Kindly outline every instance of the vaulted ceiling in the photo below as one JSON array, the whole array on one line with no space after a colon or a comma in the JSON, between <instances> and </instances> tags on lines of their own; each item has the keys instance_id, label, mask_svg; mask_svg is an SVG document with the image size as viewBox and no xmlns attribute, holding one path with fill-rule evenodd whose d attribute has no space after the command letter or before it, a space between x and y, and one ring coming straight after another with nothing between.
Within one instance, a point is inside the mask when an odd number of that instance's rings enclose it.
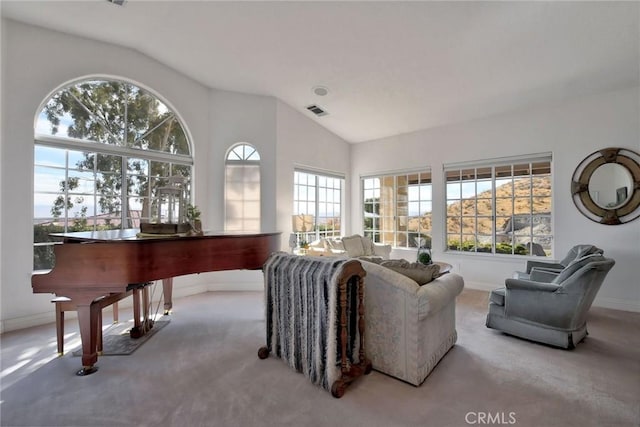
<instances>
[{"instance_id":1,"label":"vaulted ceiling","mask_svg":"<svg viewBox=\"0 0 640 427\"><path fill-rule=\"evenodd\" d=\"M349 142L359 142L488 116L511 110L549 103L602 91L640 85L640 2L392 2L266 1L250 2L129 0L121 7L103 0L67 1L1 1L2 17L135 49L212 88L273 96L301 112ZM315 103L330 114L319 118L304 108ZM318 84L329 89L327 96L316 96L311 89Z\"/></svg>"}]
</instances>

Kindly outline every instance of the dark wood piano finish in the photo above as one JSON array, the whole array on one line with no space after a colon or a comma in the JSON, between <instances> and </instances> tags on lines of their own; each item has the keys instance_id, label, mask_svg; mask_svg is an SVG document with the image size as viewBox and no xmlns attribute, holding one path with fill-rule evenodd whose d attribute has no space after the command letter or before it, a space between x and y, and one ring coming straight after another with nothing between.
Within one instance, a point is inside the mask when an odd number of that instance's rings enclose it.
<instances>
[{"instance_id":1,"label":"dark wood piano finish","mask_svg":"<svg viewBox=\"0 0 640 427\"><path fill-rule=\"evenodd\" d=\"M54 247L55 267L47 272L32 274L33 293L51 293L69 298L76 303L82 343L82 363L84 371L89 373L95 370L94 365L97 361L97 331L98 313L91 309L92 302L100 297L126 292L129 284L140 284L155 280L162 280L165 294L165 309L171 308L172 277L203 272L242 269L261 269L270 253L280 250L280 233L207 232L200 236L158 237L137 237L138 229L55 234L65 242Z\"/></svg>"}]
</instances>

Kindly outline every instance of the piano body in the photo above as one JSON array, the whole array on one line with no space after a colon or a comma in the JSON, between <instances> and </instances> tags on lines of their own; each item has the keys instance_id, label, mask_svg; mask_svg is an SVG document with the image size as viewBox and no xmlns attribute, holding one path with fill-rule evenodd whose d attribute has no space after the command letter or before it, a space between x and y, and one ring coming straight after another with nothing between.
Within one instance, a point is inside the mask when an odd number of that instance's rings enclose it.
<instances>
[{"instance_id":1,"label":"piano body","mask_svg":"<svg viewBox=\"0 0 640 427\"><path fill-rule=\"evenodd\" d=\"M54 247L55 267L47 272L34 273L32 277L33 293L50 293L70 298L76 305L82 344L82 369L76 374L84 376L97 370L97 330L99 311L93 302L105 296L117 301L119 295L125 296L132 287L156 280L163 280L165 311L171 308L172 277L203 272L242 269L261 269L269 254L280 249L280 233L207 232L198 236L166 236L137 237L138 229L116 230L54 234L63 238L63 243Z\"/></svg>"}]
</instances>

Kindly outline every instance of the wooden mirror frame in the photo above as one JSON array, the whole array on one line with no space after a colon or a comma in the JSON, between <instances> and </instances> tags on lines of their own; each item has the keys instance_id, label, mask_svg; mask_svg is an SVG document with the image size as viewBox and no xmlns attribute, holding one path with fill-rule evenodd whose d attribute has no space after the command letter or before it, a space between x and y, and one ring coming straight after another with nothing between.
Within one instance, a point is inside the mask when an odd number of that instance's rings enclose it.
<instances>
[{"instance_id":1,"label":"wooden mirror frame","mask_svg":"<svg viewBox=\"0 0 640 427\"><path fill-rule=\"evenodd\" d=\"M622 148L610 147L595 152L585 158L574 171L571 186L571 192L574 203L580 212L592 221L608 225L617 225L632 221L640 216L640 155L634 151ZM589 182L594 172L601 166L608 163L618 164L626 168L632 177L631 191L625 202L618 206L610 208L602 207L594 201L589 192Z\"/></svg>"}]
</instances>

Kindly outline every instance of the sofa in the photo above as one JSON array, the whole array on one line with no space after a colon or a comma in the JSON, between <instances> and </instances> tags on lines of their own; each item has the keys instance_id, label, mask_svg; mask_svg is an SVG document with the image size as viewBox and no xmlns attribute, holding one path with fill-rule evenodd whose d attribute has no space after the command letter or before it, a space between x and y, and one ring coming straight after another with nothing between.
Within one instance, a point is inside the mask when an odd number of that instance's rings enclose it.
<instances>
[{"instance_id":1,"label":"sofa","mask_svg":"<svg viewBox=\"0 0 640 427\"><path fill-rule=\"evenodd\" d=\"M455 273L447 273L426 284L421 285L403 274L378 264L361 259L361 263L367 274L365 278L365 349L374 369L416 386L420 385L457 340L457 333L455 327L455 300L464 287L463 278Z\"/></svg>"},{"instance_id":2,"label":"sofa","mask_svg":"<svg viewBox=\"0 0 640 427\"><path fill-rule=\"evenodd\" d=\"M308 250L308 255L323 256L338 256L376 261L389 259L391 251L391 245L378 243L373 242L370 238L355 234L357 235L348 236L340 238L322 238L315 241L310 244Z\"/></svg>"}]
</instances>

